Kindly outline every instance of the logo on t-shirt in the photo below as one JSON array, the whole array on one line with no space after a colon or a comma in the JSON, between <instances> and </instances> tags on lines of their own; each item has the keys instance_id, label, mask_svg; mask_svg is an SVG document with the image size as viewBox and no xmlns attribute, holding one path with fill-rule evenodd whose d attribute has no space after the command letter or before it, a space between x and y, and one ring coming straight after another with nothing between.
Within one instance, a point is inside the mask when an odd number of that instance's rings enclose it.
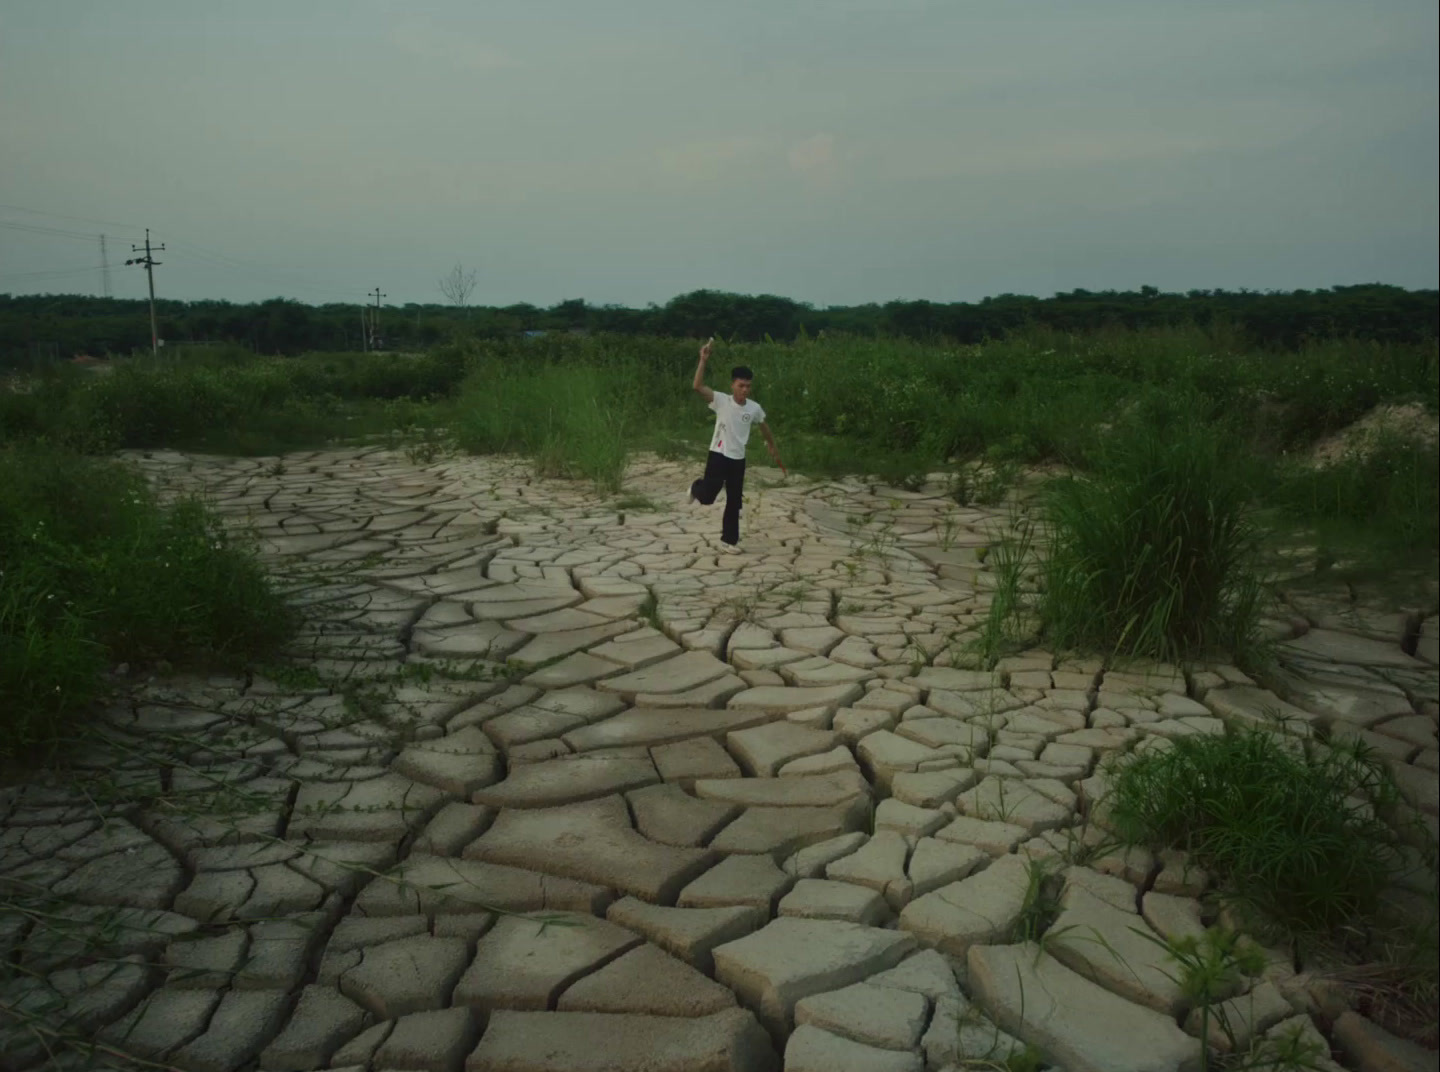
<instances>
[{"instance_id":1,"label":"logo on t-shirt","mask_svg":"<svg viewBox=\"0 0 1440 1072\"><path fill-rule=\"evenodd\" d=\"M748 423L752 420L752 415L748 412L744 412L741 416L742 421Z\"/></svg>"}]
</instances>

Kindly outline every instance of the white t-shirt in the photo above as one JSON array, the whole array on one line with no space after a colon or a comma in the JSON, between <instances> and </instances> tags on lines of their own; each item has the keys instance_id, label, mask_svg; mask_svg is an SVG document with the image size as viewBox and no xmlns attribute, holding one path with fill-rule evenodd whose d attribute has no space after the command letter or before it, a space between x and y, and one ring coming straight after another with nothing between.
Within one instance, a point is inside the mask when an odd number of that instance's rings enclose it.
<instances>
[{"instance_id":1,"label":"white t-shirt","mask_svg":"<svg viewBox=\"0 0 1440 1072\"><path fill-rule=\"evenodd\" d=\"M708 407L716 413L716 423L709 450L740 461L745 458L746 445L752 428L765 421L765 410L752 399L748 399L743 406L737 405L730 394L716 391Z\"/></svg>"}]
</instances>

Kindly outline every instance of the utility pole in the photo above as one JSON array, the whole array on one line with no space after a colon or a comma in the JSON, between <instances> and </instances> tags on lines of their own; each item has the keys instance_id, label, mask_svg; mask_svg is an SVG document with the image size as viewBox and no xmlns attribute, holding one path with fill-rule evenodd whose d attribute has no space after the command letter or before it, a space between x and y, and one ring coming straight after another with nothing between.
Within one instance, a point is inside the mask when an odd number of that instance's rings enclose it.
<instances>
[{"instance_id":1,"label":"utility pole","mask_svg":"<svg viewBox=\"0 0 1440 1072\"><path fill-rule=\"evenodd\" d=\"M378 345L379 339L378 329L379 323L379 316L381 305L381 299L388 296L382 293L377 285L373 292L366 292L373 295L374 299L374 312L372 316L371 329L375 336Z\"/></svg>"},{"instance_id":2,"label":"utility pole","mask_svg":"<svg viewBox=\"0 0 1440 1072\"><path fill-rule=\"evenodd\" d=\"M102 285L104 297L108 298L112 297L112 291L110 271L108 260L106 240L107 236L102 233L99 237L101 263Z\"/></svg>"},{"instance_id":3,"label":"utility pole","mask_svg":"<svg viewBox=\"0 0 1440 1072\"><path fill-rule=\"evenodd\" d=\"M158 336L156 321L154 299L153 268L161 263L153 259L152 252L165 250L165 245L151 246L149 229L147 228L143 250L144 256L126 260L126 265L138 264L145 266L149 288L150 317L152 333L152 355L158 354ZM142 247L132 245L132 252L140 252Z\"/></svg>"}]
</instances>

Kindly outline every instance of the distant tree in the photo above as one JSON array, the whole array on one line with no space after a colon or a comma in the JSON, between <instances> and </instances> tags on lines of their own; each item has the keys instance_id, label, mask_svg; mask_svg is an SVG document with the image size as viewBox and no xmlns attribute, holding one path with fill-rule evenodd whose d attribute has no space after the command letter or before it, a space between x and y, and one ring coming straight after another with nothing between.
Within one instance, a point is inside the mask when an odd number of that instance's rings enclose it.
<instances>
[{"instance_id":1,"label":"distant tree","mask_svg":"<svg viewBox=\"0 0 1440 1072\"><path fill-rule=\"evenodd\" d=\"M582 329L587 326L587 311L585 301L581 299L569 299L560 302L550 309L550 317L556 327L573 330Z\"/></svg>"},{"instance_id":2,"label":"distant tree","mask_svg":"<svg viewBox=\"0 0 1440 1072\"><path fill-rule=\"evenodd\" d=\"M458 308L465 308L476 286L476 270L464 270L458 261L452 271L438 282L439 288L443 296Z\"/></svg>"},{"instance_id":3,"label":"distant tree","mask_svg":"<svg viewBox=\"0 0 1440 1072\"><path fill-rule=\"evenodd\" d=\"M476 276L458 264L441 290L453 281L461 285L448 303L409 304L386 325L389 342L399 349L420 349L449 337L512 338L523 332L585 328L592 332L754 341L769 337L781 342L815 333L952 339L969 345L1035 324L1070 334L1120 326L1134 330L1189 323L1226 325L1245 345L1286 348L1329 337L1365 339L1388 343L1433 342L1440 334L1440 293L1381 284L1363 284L1287 292L1213 290L1167 293L1146 285L1134 291L1071 291L1048 298L1006 293L971 302L905 301L818 309L782 297L700 290L643 308L591 305L573 298L545 310L526 303L504 307L468 306ZM147 301L60 294L12 295L0 291L0 371L78 353L121 354L150 347ZM280 298L262 302L156 300L157 311L172 342L234 342L267 354L294 354L310 350L341 351L355 347L356 313L353 303L316 306Z\"/></svg>"}]
</instances>

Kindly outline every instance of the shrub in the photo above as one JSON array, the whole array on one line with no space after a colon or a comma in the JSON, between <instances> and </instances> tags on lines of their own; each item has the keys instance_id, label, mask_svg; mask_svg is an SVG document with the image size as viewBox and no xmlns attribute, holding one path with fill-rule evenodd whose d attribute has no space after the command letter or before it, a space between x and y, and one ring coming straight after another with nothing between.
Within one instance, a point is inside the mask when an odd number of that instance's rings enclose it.
<instances>
[{"instance_id":1,"label":"shrub","mask_svg":"<svg viewBox=\"0 0 1440 1072\"><path fill-rule=\"evenodd\" d=\"M1397 835L1383 819L1400 800L1390 774L1359 745L1302 750L1298 741L1258 728L1178 739L1172 748L1136 756L1119 768L1109 800L1111 824L1127 843L1184 848L1217 878L1228 897L1297 932L1322 933L1373 911L1384 889L1403 862Z\"/></svg>"},{"instance_id":2,"label":"shrub","mask_svg":"<svg viewBox=\"0 0 1440 1072\"><path fill-rule=\"evenodd\" d=\"M44 444L0 449L0 673L0 753L12 753L61 739L103 689L103 671L115 662L167 662L176 666L236 667L274 652L292 634L297 622L247 548L237 543L199 501L158 504L140 476L118 463L85 458Z\"/></svg>"},{"instance_id":3,"label":"shrub","mask_svg":"<svg viewBox=\"0 0 1440 1072\"><path fill-rule=\"evenodd\" d=\"M1253 642L1262 590L1253 566L1257 540L1249 518L1248 479L1236 453L1225 446L1223 432L1184 419L1167 428L1136 421L1115 430L1100 448L1092 475L1060 480L1050 487L1045 510L1053 533L1040 608L1048 639L1056 646L1172 660L1214 649L1242 652Z\"/></svg>"}]
</instances>

